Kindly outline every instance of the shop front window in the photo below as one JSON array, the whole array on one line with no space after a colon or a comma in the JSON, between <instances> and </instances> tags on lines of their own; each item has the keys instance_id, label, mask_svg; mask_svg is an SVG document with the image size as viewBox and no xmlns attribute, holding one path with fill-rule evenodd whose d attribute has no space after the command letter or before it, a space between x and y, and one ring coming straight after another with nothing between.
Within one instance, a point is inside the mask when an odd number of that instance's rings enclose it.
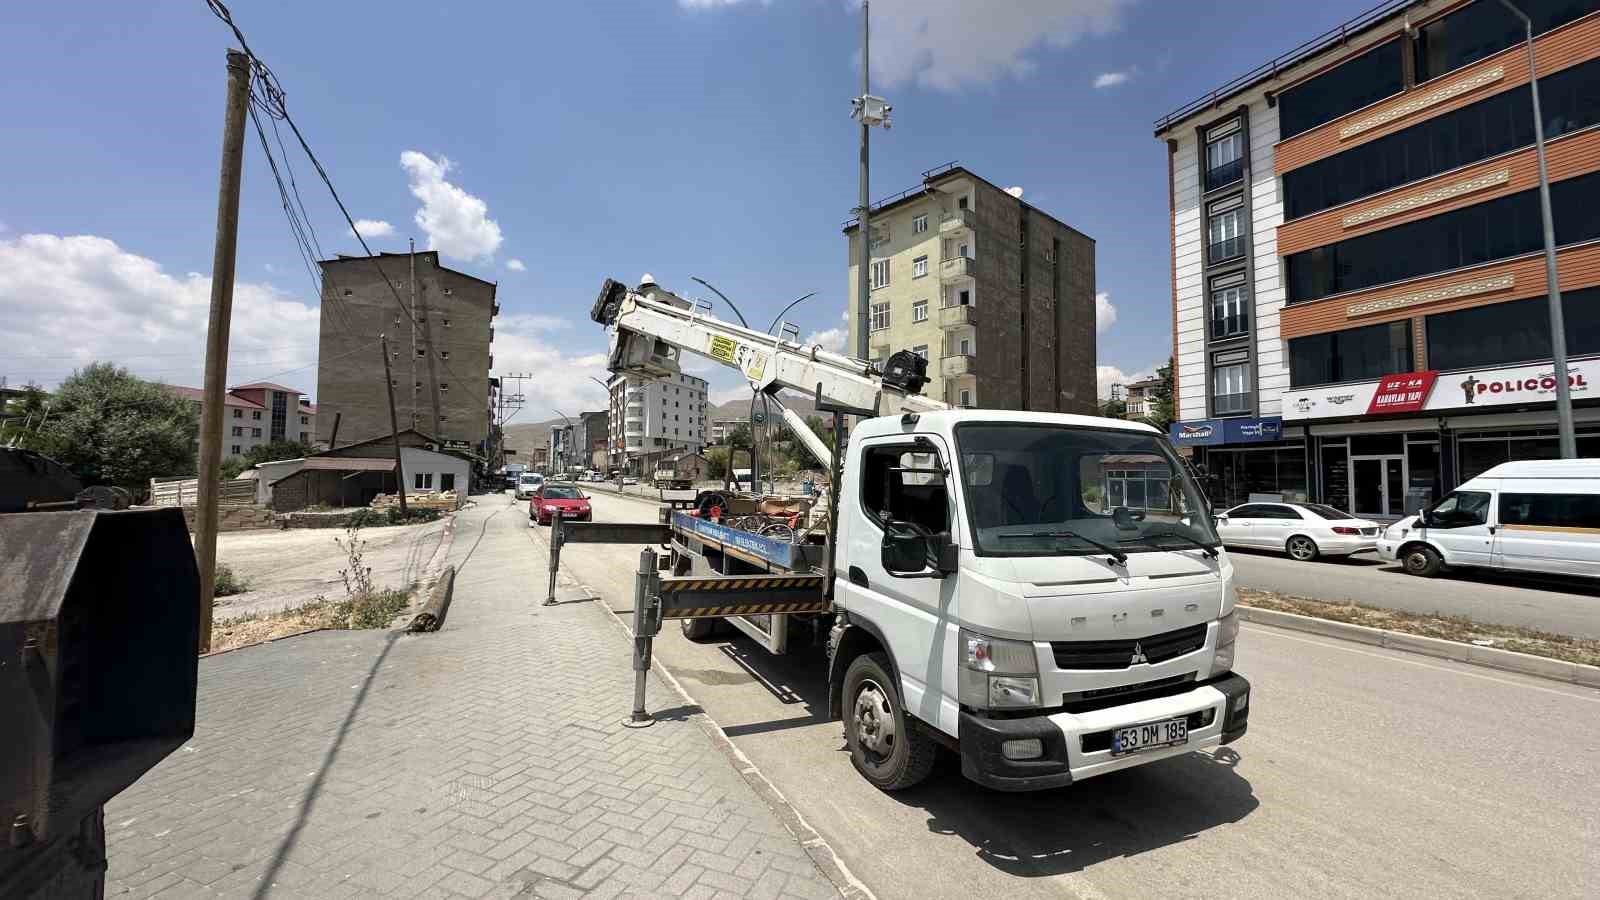
<instances>
[{"instance_id":1,"label":"shop front window","mask_svg":"<svg viewBox=\"0 0 1600 900\"><path fill-rule=\"evenodd\" d=\"M1280 500L1286 502L1300 502L1308 499L1305 472L1305 451L1301 446L1244 450L1211 450L1206 456L1207 492L1215 509L1225 509L1253 500Z\"/></svg>"}]
</instances>

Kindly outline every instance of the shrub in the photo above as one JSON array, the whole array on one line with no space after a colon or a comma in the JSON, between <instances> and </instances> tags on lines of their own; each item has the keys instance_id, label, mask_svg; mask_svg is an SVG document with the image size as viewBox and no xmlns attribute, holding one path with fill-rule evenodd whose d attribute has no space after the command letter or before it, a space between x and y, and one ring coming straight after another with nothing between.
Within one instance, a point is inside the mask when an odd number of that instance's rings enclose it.
<instances>
[{"instance_id":1,"label":"shrub","mask_svg":"<svg viewBox=\"0 0 1600 900\"><path fill-rule=\"evenodd\" d=\"M225 564L218 564L215 569L213 591L214 597L221 597L233 595L249 591L249 585L246 580L235 575L232 569Z\"/></svg>"}]
</instances>

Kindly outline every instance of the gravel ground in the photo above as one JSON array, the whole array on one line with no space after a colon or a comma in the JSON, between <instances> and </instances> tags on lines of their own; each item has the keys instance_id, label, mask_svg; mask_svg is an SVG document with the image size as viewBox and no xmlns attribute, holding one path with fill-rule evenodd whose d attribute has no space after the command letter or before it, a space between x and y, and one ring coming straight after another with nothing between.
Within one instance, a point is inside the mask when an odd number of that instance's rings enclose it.
<instances>
[{"instance_id":1,"label":"gravel ground","mask_svg":"<svg viewBox=\"0 0 1600 900\"><path fill-rule=\"evenodd\" d=\"M346 552L334 541L346 537L343 529L243 530L219 535L217 557L249 585L250 591L218 599L214 616L219 620L298 607L323 594L330 599L342 599L346 592L339 571L347 566ZM379 587L402 588L416 580L442 539L447 518L420 525L371 527L360 529L360 539L365 541L364 561L372 570L373 582Z\"/></svg>"}]
</instances>

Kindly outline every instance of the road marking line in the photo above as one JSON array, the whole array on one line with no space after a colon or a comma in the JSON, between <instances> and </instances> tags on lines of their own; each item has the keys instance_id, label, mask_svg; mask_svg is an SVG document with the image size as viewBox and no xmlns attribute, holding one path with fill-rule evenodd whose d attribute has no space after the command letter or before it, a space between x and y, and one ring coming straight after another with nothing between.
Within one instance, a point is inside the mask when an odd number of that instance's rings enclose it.
<instances>
[{"instance_id":1,"label":"road marking line","mask_svg":"<svg viewBox=\"0 0 1600 900\"><path fill-rule=\"evenodd\" d=\"M1411 659L1366 651L1336 643L1327 643L1284 633L1278 629L1252 623L1246 626L1252 631L1285 639L1420 667L1553 694L1571 699L1600 704L1600 697L1593 697L1497 677L1435 665ZM1576 690L1584 690L1583 686L1573 685ZM1405 653L1401 649L1394 653Z\"/></svg>"}]
</instances>

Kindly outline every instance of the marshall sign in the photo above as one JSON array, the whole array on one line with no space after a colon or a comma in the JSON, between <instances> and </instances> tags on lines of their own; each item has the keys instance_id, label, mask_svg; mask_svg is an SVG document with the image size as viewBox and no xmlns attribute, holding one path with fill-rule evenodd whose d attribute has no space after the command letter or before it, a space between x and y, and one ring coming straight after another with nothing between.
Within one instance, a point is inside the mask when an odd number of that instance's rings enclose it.
<instances>
[{"instance_id":1,"label":"marshall sign","mask_svg":"<svg viewBox=\"0 0 1600 900\"><path fill-rule=\"evenodd\" d=\"M1366 414L1457 412L1472 409L1553 402L1556 383L1550 363L1468 371L1403 373L1368 382L1287 391L1283 400L1284 420L1338 418ZM1600 359L1592 358L1568 362L1568 379L1572 398L1579 400L1596 395L1591 387L1600 381Z\"/></svg>"}]
</instances>

